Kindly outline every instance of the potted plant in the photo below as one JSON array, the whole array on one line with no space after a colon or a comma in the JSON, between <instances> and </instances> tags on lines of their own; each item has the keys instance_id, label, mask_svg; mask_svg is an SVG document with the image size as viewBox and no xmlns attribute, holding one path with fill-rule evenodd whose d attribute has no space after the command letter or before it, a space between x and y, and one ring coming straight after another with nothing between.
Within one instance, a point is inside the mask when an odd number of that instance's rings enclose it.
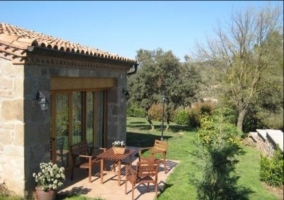
<instances>
[{"instance_id":1,"label":"potted plant","mask_svg":"<svg viewBox=\"0 0 284 200\"><path fill-rule=\"evenodd\" d=\"M62 185L63 185L63 181L65 180L65 173L64 175L65 168L63 167L58 167L57 164L53 164L52 162L46 163L42 162L44 163L40 163L40 167L41 171L37 174L33 172L33 177L35 178L35 182L37 183L36 189L36 193L39 200L54 200L56 195L56 189Z\"/></svg>"},{"instance_id":2,"label":"potted plant","mask_svg":"<svg viewBox=\"0 0 284 200\"><path fill-rule=\"evenodd\" d=\"M125 152L126 146L124 141L114 141L112 144L113 147L112 148L114 152L114 154L124 154Z\"/></svg>"}]
</instances>

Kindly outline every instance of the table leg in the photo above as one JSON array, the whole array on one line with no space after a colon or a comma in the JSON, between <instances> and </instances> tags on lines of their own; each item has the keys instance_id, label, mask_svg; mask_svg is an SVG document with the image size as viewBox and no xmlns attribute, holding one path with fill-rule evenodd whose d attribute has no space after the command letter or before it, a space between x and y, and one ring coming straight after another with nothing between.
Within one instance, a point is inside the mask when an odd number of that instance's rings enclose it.
<instances>
[{"instance_id":1,"label":"table leg","mask_svg":"<svg viewBox=\"0 0 284 200\"><path fill-rule=\"evenodd\" d=\"M121 160L119 160L118 163L118 186L120 186L121 180Z\"/></svg>"},{"instance_id":2,"label":"table leg","mask_svg":"<svg viewBox=\"0 0 284 200\"><path fill-rule=\"evenodd\" d=\"M100 164L101 165L100 168L100 180L101 178L100 183L103 184L103 174L104 168L103 170L104 164L104 159L101 159Z\"/></svg>"},{"instance_id":3,"label":"table leg","mask_svg":"<svg viewBox=\"0 0 284 200\"><path fill-rule=\"evenodd\" d=\"M129 158L129 164L131 167L132 163L132 153Z\"/></svg>"}]
</instances>

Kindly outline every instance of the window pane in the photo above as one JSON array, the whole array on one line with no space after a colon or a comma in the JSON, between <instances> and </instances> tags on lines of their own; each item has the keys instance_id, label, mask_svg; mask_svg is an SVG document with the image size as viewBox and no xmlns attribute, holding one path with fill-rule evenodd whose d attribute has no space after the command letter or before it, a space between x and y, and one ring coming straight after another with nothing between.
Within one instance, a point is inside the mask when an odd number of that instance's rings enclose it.
<instances>
[{"instance_id":1,"label":"window pane","mask_svg":"<svg viewBox=\"0 0 284 200\"><path fill-rule=\"evenodd\" d=\"M83 118L82 120L83 115L82 114L83 110L82 103L82 96L83 96L81 92L73 92L72 94L73 98L72 115L73 115L72 119L73 141L72 143L74 144L79 142L82 141L83 132L82 129L82 124Z\"/></svg>"},{"instance_id":2,"label":"window pane","mask_svg":"<svg viewBox=\"0 0 284 200\"><path fill-rule=\"evenodd\" d=\"M87 134L86 136L88 144L93 145L94 139L94 92L87 92L87 105L86 112L87 128Z\"/></svg>"},{"instance_id":3,"label":"window pane","mask_svg":"<svg viewBox=\"0 0 284 200\"><path fill-rule=\"evenodd\" d=\"M68 122L69 112L68 105L69 103L68 98L68 94L58 94L56 97L56 139L56 163L60 166L68 167L68 157L69 145L68 141L69 133L69 120Z\"/></svg>"}]
</instances>

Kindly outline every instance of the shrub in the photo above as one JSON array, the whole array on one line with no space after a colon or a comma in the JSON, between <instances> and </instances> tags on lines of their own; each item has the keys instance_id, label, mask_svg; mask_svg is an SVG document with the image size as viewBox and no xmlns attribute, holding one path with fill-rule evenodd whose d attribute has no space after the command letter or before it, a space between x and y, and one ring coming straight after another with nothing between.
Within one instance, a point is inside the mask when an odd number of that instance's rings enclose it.
<instances>
[{"instance_id":1,"label":"shrub","mask_svg":"<svg viewBox=\"0 0 284 200\"><path fill-rule=\"evenodd\" d=\"M196 110L200 115L206 115L206 114L210 115L213 110L214 106L214 104L209 102L197 102L199 103L195 103L192 109Z\"/></svg>"},{"instance_id":2,"label":"shrub","mask_svg":"<svg viewBox=\"0 0 284 200\"><path fill-rule=\"evenodd\" d=\"M144 109L139 107L136 105L131 105L133 106L128 106L127 109L127 116L129 117L133 117L144 118L145 116L145 111Z\"/></svg>"},{"instance_id":3,"label":"shrub","mask_svg":"<svg viewBox=\"0 0 284 200\"><path fill-rule=\"evenodd\" d=\"M178 110L174 116L174 121L176 124L183 125L188 125L189 118L188 113L188 111L186 110L179 110L179 112Z\"/></svg>"},{"instance_id":4,"label":"shrub","mask_svg":"<svg viewBox=\"0 0 284 200\"><path fill-rule=\"evenodd\" d=\"M188 112L188 125L193 128L200 127L200 119L201 117L199 113L198 109L194 108L192 110L191 108Z\"/></svg>"},{"instance_id":5,"label":"shrub","mask_svg":"<svg viewBox=\"0 0 284 200\"><path fill-rule=\"evenodd\" d=\"M203 115L211 115L212 112L214 108L214 106L212 103L206 102L197 102L199 103L195 103L193 107L189 109L180 110L176 112L174 119L174 122L181 125L187 125L193 128L200 127L200 120Z\"/></svg>"},{"instance_id":6,"label":"shrub","mask_svg":"<svg viewBox=\"0 0 284 200\"><path fill-rule=\"evenodd\" d=\"M201 118L201 126L198 132L198 134L194 143L197 147L192 155L196 158L193 164L197 166L202 172L201 177L195 177L193 173L189 173L191 182L196 186L198 199L202 200L221 199L248 199L248 195L252 191L248 188L241 187L237 184L239 177L235 172L235 167L238 162L237 155L241 155L243 152L240 145L241 132L237 128L235 125L227 121L223 114L224 110L221 107L221 111L216 110L212 116L206 115Z\"/></svg>"},{"instance_id":7,"label":"shrub","mask_svg":"<svg viewBox=\"0 0 284 200\"><path fill-rule=\"evenodd\" d=\"M157 121L161 121L162 118L163 106L158 104L153 104L149 110L148 112L148 116L153 120Z\"/></svg>"},{"instance_id":8,"label":"shrub","mask_svg":"<svg viewBox=\"0 0 284 200\"><path fill-rule=\"evenodd\" d=\"M260 166L260 180L265 182L266 183L271 186L277 187L282 185L284 184L283 171L284 166L283 161L283 154L278 145L277 146L277 147L273 157L271 158L269 158L263 155L261 155Z\"/></svg>"}]
</instances>

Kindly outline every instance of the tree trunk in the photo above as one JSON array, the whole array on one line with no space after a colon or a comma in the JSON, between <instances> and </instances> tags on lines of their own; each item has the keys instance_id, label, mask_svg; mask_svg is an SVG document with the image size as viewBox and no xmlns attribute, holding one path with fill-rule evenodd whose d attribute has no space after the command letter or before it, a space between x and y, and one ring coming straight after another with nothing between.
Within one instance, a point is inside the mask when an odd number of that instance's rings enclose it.
<instances>
[{"instance_id":1,"label":"tree trunk","mask_svg":"<svg viewBox=\"0 0 284 200\"><path fill-rule=\"evenodd\" d=\"M239 112L237 124L237 128L241 131L242 131L243 125L243 121L245 116L247 112L247 109L243 109Z\"/></svg>"},{"instance_id":2,"label":"tree trunk","mask_svg":"<svg viewBox=\"0 0 284 200\"><path fill-rule=\"evenodd\" d=\"M151 119L148 114L148 112L149 108L147 109L145 109L146 118L148 122L151 127L151 131L155 130L154 124L153 124Z\"/></svg>"},{"instance_id":3,"label":"tree trunk","mask_svg":"<svg viewBox=\"0 0 284 200\"><path fill-rule=\"evenodd\" d=\"M147 116L147 120L149 123L151 127L151 131L155 130L154 124L152 122L151 118Z\"/></svg>"},{"instance_id":4,"label":"tree trunk","mask_svg":"<svg viewBox=\"0 0 284 200\"><path fill-rule=\"evenodd\" d=\"M167 123L165 131L168 131L170 123L169 117L167 115L167 120L166 118Z\"/></svg>"},{"instance_id":5,"label":"tree trunk","mask_svg":"<svg viewBox=\"0 0 284 200\"><path fill-rule=\"evenodd\" d=\"M165 130L166 131L168 131L169 127L169 123L168 122Z\"/></svg>"}]
</instances>

